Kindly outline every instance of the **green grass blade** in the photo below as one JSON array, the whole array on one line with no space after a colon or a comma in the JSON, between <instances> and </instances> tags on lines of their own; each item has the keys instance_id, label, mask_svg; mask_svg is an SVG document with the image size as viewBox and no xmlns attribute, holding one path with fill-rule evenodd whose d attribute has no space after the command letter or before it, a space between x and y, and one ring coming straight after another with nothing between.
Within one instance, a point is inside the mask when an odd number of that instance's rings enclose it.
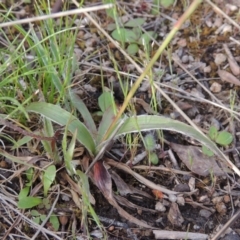
<instances>
[{"instance_id":1,"label":"green grass blade","mask_svg":"<svg viewBox=\"0 0 240 240\"><path fill-rule=\"evenodd\" d=\"M97 136L97 129L92 117L88 109L80 97L79 97L72 91L71 90L69 95L71 100L71 101L73 105L80 113L83 119L86 126L95 138L96 134Z\"/></svg>"},{"instance_id":2,"label":"green grass blade","mask_svg":"<svg viewBox=\"0 0 240 240\"><path fill-rule=\"evenodd\" d=\"M161 116L149 115L146 115L142 116L129 117L119 130L116 136L129 133L143 131L147 131L155 129L169 130L181 133L184 135L191 137L198 141L202 144L207 147L211 150L222 159L226 159L226 158L223 153L219 150L215 143L211 141L208 137L201 133L199 131L188 125L179 121L173 120L172 119Z\"/></svg>"},{"instance_id":3,"label":"green grass blade","mask_svg":"<svg viewBox=\"0 0 240 240\"><path fill-rule=\"evenodd\" d=\"M81 122L75 117L70 113L63 109L59 106L48 103L42 102L35 102L26 107L26 111L30 112L34 112L40 114L45 117L56 123L64 126L70 121L68 125L68 129L73 135L75 131L77 128L77 139L80 143L84 145L89 152L89 154L93 156L95 153L95 144L93 139L90 133L83 123Z\"/></svg>"}]
</instances>

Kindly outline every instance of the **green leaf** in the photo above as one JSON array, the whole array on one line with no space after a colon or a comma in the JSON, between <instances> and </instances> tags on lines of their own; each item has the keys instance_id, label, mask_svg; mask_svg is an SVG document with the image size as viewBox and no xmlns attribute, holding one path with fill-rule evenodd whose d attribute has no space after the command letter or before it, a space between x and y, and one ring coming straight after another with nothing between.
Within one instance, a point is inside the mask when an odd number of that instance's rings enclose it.
<instances>
[{"instance_id":1,"label":"green leaf","mask_svg":"<svg viewBox=\"0 0 240 240\"><path fill-rule=\"evenodd\" d=\"M161 0L161 5L165 7L168 7L174 3L174 0Z\"/></svg>"},{"instance_id":2,"label":"green leaf","mask_svg":"<svg viewBox=\"0 0 240 240\"><path fill-rule=\"evenodd\" d=\"M111 17L111 18L115 19L115 18L117 15L116 10L116 6L112 7L114 8L110 8L105 10L107 14L107 16ZM116 2L113 0L103 0L103 3L106 4L110 3L114 4Z\"/></svg>"},{"instance_id":3,"label":"green leaf","mask_svg":"<svg viewBox=\"0 0 240 240\"><path fill-rule=\"evenodd\" d=\"M36 216L38 217L34 217L33 220L35 223L40 224L40 216Z\"/></svg>"},{"instance_id":4,"label":"green leaf","mask_svg":"<svg viewBox=\"0 0 240 240\"><path fill-rule=\"evenodd\" d=\"M153 151L155 149L156 145L156 143L153 135L151 134L147 134L144 138L144 144L147 151Z\"/></svg>"},{"instance_id":5,"label":"green leaf","mask_svg":"<svg viewBox=\"0 0 240 240\"><path fill-rule=\"evenodd\" d=\"M123 125L122 125L117 134L116 137L121 135L124 134L142 131L147 131L157 129L167 130L182 133L182 134L193 138L201 143L206 146L221 158L225 160L230 164L230 162L226 157L218 148L214 142L213 142L206 136L197 130L190 126L184 123L161 116L151 115L153 116L147 115L143 115L139 116L136 116L128 118Z\"/></svg>"},{"instance_id":6,"label":"green leaf","mask_svg":"<svg viewBox=\"0 0 240 240\"><path fill-rule=\"evenodd\" d=\"M34 171L33 168L30 168L26 170L26 177L28 181L28 183L25 183L27 184L25 185L30 187L32 184L33 175Z\"/></svg>"},{"instance_id":7,"label":"green leaf","mask_svg":"<svg viewBox=\"0 0 240 240\"><path fill-rule=\"evenodd\" d=\"M137 44L136 43L132 43L128 45L130 46L127 47L127 51L129 55L134 55L138 52L139 48Z\"/></svg>"},{"instance_id":8,"label":"green leaf","mask_svg":"<svg viewBox=\"0 0 240 240\"><path fill-rule=\"evenodd\" d=\"M233 138L232 134L226 131L223 131L219 132L219 133L215 141L217 141L215 142L221 145L224 146L230 145L228 144L232 143L233 139Z\"/></svg>"},{"instance_id":9,"label":"green leaf","mask_svg":"<svg viewBox=\"0 0 240 240\"><path fill-rule=\"evenodd\" d=\"M60 224L57 216L56 215L52 215L51 217L50 215L50 222L52 225L55 231L58 231L59 229Z\"/></svg>"},{"instance_id":10,"label":"green leaf","mask_svg":"<svg viewBox=\"0 0 240 240\"><path fill-rule=\"evenodd\" d=\"M142 30L138 27L133 28L132 30L136 36L137 41L142 35Z\"/></svg>"},{"instance_id":11,"label":"green leaf","mask_svg":"<svg viewBox=\"0 0 240 240\"><path fill-rule=\"evenodd\" d=\"M74 175L76 170L75 169L74 164L73 166L72 161L74 153L75 145L76 142L77 128L75 132L73 135L70 143L67 150L67 133L65 130L63 139L62 144L62 146L64 158L65 166L69 175L72 176Z\"/></svg>"},{"instance_id":12,"label":"green leaf","mask_svg":"<svg viewBox=\"0 0 240 240\"><path fill-rule=\"evenodd\" d=\"M116 24L115 23L111 23L107 25L107 30L110 31L114 31L112 30L116 29Z\"/></svg>"},{"instance_id":13,"label":"green leaf","mask_svg":"<svg viewBox=\"0 0 240 240\"><path fill-rule=\"evenodd\" d=\"M31 210L30 214L31 213L32 214L30 215L35 217L40 215L40 213L36 210Z\"/></svg>"},{"instance_id":14,"label":"green leaf","mask_svg":"<svg viewBox=\"0 0 240 240\"><path fill-rule=\"evenodd\" d=\"M124 26L129 27L136 27L140 26L145 23L146 20L143 18L134 18L136 19L132 19L125 24L124 25Z\"/></svg>"},{"instance_id":15,"label":"green leaf","mask_svg":"<svg viewBox=\"0 0 240 240\"><path fill-rule=\"evenodd\" d=\"M208 135L211 139L215 141L216 138L218 134L218 131L216 127L215 126L211 126L209 129Z\"/></svg>"},{"instance_id":16,"label":"green leaf","mask_svg":"<svg viewBox=\"0 0 240 240\"><path fill-rule=\"evenodd\" d=\"M103 113L110 107L115 111L116 111L116 105L114 100L113 93L111 92L103 92L98 99L98 103L100 108Z\"/></svg>"},{"instance_id":17,"label":"green leaf","mask_svg":"<svg viewBox=\"0 0 240 240\"><path fill-rule=\"evenodd\" d=\"M80 143L84 145L89 152L89 154L93 156L95 153L95 144L93 139L90 133L84 124L82 123L75 117L70 113L60 107L59 106L48 103L42 102L35 102L26 107L26 111L38 113L54 122L55 122L61 125L66 125L70 119L71 122L68 126L68 130L73 134L77 128L78 131L77 134L77 139Z\"/></svg>"},{"instance_id":18,"label":"green leaf","mask_svg":"<svg viewBox=\"0 0 240 240\"><path fill-rule=\"evenodd\" d=\"M202 152L206 155L210 157L212 157L214 154L212 151L205 146L202 146Z\"/></svg>"},{"instance_id":19,"label":"green leaf","mask_svg":"<svg viewBox=\"0 0 240 240\"><path fill-rule=\"evenodd\" d=\"M117 28L119 29L115 29L112 33L113 34L111 34L114 39L120 42L126 43L130 43L135 42L138 40L138 37L134 31L128 29L122 28Z\"/></svg>"},{"instance_id":20,"label":"green leaf","mask_svg":"<svg viewBox=\"0 0 240 240\"><path fill-rule=\"evenodd\" d=\"M152 164L157 165L159 161L159 159L156 153L155 152L151 152L150 154L149 152L149 160Z\"/></svg>"},{"instance_id":21,"label":"green leaf","mask_svg":"<svg viewBox=\"0 0 240 240\"><path fill-rule=\"evenodd\" d=\"M139 40L139 43L145 46L148 45L151 39L151 37L154 37L155 36L155 32L153 31L149 31L145 33L144 33Z\"/></svg>"},{"instance_id":22,"label":"green leaf","mask_svg":"<svg viewBox=\"0 0 240 240\"><path fill-rule=\"evenodd\" d=\"M26 198L29 192L30 188L29 185L28 187L26 187L22 189L21 190L18 196L19 200L22 199Z\"/></svg>"},{"instance_id":23,"label":"green leaf","mask_svg":"<svg viewBox=\"0 0 240 240\"><path fill-rule=\"evenodd\" d=\"M160 4L161 0L153 0L152 8L151 9L151 13L154 15L156 15L160 13Z\"/></svg>"},{"instance_id":24,"label":"green leaf","mask_svg":"<svg viewBox=\"0 0 240 240\"><path fill-rule=\"evenodd\" d=\"M23 209L28 209L36 206L40 204L43 201L39 198L35 197L28 196L30 197L27 197L19 199L18 203L17 207L18 205L18 208Z\"/></svg>"},{"instance_id":25,"label":"green leaf","mask_svg":"<svg viewBox=\"0 0 240 240\"><path fill-rule=\"evenodd\" d=\"M73 105L80 113L84 121L85 125L90 132L91 132L92 136L96 136L97 132L97 129L92 117L88 109L83 101L72 91L70 91L70 98Z\"/></svg>"},{"instance_id":26,"label":"green leaf","mask_svg":"<svg viewBox=\"0 0 240 240\"><path fill-rule=\"evenodd\" d=\"M40 217L40 218L42 222L48 217L44 214L41 214Z\"/></svg>"},{"instance_id":27,"label":"green leaf","mask_svg":"<svg viewBox=\"0 0 240 240\"><path fill-rule=\"evenodd\" d=\"M111 124L111 123L114 119L116 115L116 111L113 110L113 108L109 107L104 113L101 121L99 125L98 134L96 141L97 147L102 141L102 140L104 137Z\"/></svg>"},{"instance_id":28,"label":"green leaf","mask_svg":"<svg viewBox=\"0 0 240 240\"><path fill-rule=\"evenodd\" d=\"M55 179L56 175L56 169L55 165L52 165L48 167L45 171L43 175L43 179L44 195L46 198L47 194L47 193L51 185Z\"/></svg>"}]
</instances>

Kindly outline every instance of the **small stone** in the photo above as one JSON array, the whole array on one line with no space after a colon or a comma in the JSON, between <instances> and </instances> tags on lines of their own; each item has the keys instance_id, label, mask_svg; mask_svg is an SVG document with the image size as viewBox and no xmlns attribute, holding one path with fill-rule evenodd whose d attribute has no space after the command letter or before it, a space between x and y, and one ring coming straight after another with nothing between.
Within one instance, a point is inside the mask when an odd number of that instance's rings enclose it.
<instances>
[{"instance_id":1,"label":"small stone","mask_svg":"<svg viewBox=\"0 0 240 240\"><path fill-rule=\"evenodd\" d=\"M227 58L225 54L219 53L217 54L216 54L214 62L215 62L218 67L220 65L227 60Z\"/></svg>"},{"instance_id":2,"label":"small stone","mask_svg":"<svg viewBox=\"0 0 240 240\"><path fill-rule=\"evenodd\" d=\"M216 208L217 212L221 214L221 215L225 215L227 210L226 205L222 202L216 204Z\"/></svg>"},{"instance_id":3,"label":"small stone","mask_svg":"<svg viewBox=\"0 0 240 240\"><path fill-rule=\"evenodd\" d=\"M219 197L214 197L212 200L213 203L215 204L219 203L223 201L223 196L217 196Z\"/></svg>"},{"instance_id":4,"label":"small stone","mask_svg":"<svg viewBox=\"0 0 240 240\"><path fill-rule=\"evenodd\" d=\"M229 203L230 202L230 198L229 195L224 195L223 200L225 203Z\"/></svg>"},{"instance_id":5,"label":"small stone","mask_svg":"<svg viewBox=\"0 0 240 240\"><path fill-rule=\"evenodd\" d=\"M182 63L188 63L189 61L189 56L188 55L184 55L182 58Z\"/></svg>"},{"instance_id":6,"label":"small stone","mask_svg":"<svg viewBox=\"0 0 240 240\"><path fill-rule=\"evenodd\" d=\"M166 207L160 202L157 202L155 206L155 210L162 212L165 212L166 211Z\"/></svg>"},{"instance_id":7,"label":"small stone","mask_svg":"<svg viewBox=\"0 0 240 240\"><path fill-rule=\"evenodd\" d=\"M227 4L225 5L228 10L233 11L231 12L237 11L238 7L234 5L230 4Z\"/></svg>"},{"instance_id":8,"label":"small stone","mask_svg":"<svg viewBox=\"0 0 240 240\"><path fill-rule=\"evenodd\" d=\"M203 71L205 72L203 73L210 73L211 71L211 66L208 66L204 67Z\"/></svg>"},{"instance_id":9,"label":"small stone","mask_svg":"<svg viewBox=\"0 0 240 240\"><path fill-rule=\"evenodd\" d=\"M211 20L210 19L206 19L208 20L205 20L205 25L206 23L207 27L210 27L208 28L212 27L213 24Z\"/></svg>"},{"instance_id":10,"label":"small stone","mask_svg":"<svg viewBox=\"0 0 240 240\"><path fill-rule=\"evenodd\" d=\"M194 62L195 60L193 56L189 55L189 62Z\"/></svg>"},{"instance_id":11,"label":"small stone","mask_svg":"<svg viewBox=\"0 0 240 240\"><path fill-rule=\"evenodd\" d=\"M201 195L203 196L200 196L198 201L202 203L209 203L210 201L209 197L205 195Z\"/></svg>"},{"instance_id":12,"label":"small stone","mask_svg":"<svg viewBox=\"0 0 240 240\"><path fill-rule=\"evenodd\" d=\"M215 226L214 222L212 221L207 221L207 225L209 229L213 229Z\"/></svg>"},{"instance_id":13,"label":"small stone","mask_svg":"<svg viewBox=\"0 0 240 240\"><path fill-rule=\"evenodd\" d=\"M211 85L210 89L213 93L217 93L221 91L222 87L222 85L216 82L215 82Z\"/></svg>"},{"instance_id":14,"label":"small stone","mask_svg":"<svg viewBox=\"0 0 240 240\"><path fill-rule=\"evenodd\" d=\"M190 189L188 185L186 184L180 184L182 183L178 184L174 187L174 191L181 192L190 192Z\"/></svg>"},{"instance_id":15,"label":"small stone","mask_svg":"<svg viewBox=\"0 0 240 240\"><path fill-rule=\"evenodd\" d=\"M176 202L177 198L176 195L170 194L169 197L169 201L174 202Z\"/></svg>"},{"instance_id":16,"label":"small stone","mask_svg":"<svg viewBox=\"0 0 240 240\"><path fill-rule=\"evenodd\" d=\"M181 47L186 47L187 46L187 42L186 38L180 38L178 42L176 43Z\"/></svg>"},{"instance_id":17,"label":"small stone","mask_svg":"<svg viewBox=\"0 0 240 240\"><path fill-rule=\"evenodd\" d=\"M199 230L201 227L198 225L194 224L193 227L194 230Z\"/></svg>"},{"instance_id":18,"label":"small stone","mask_svg":"<svg viewBox=\"0 0 240 240\"><path fill-rule=\"evenodd\" d=\"M185 200L184 197L180 196L178 196L177 199L177 203L182 206L186 205L185 204Z\"/></svg>"},{"instance_id":19,"label":"small stone","mask_svg":"<svg viewBox=\"0 0 240 240\"><path fill-rule=\"evenodd\" d=\"M108 229L108 231L112 232L115 228L114 226L110 226Z\"/></svg>"},{"instance_id":20,"label":"small stone","mask_svg":"<svg viewBox=\"0 0 240 240\"><path fill-rule=\"evenodd\" d=\"M201 209L199 213L199 215L207 219L211 216L212 213L209 211L205 209Z\"/></svg>"}]
</instances>

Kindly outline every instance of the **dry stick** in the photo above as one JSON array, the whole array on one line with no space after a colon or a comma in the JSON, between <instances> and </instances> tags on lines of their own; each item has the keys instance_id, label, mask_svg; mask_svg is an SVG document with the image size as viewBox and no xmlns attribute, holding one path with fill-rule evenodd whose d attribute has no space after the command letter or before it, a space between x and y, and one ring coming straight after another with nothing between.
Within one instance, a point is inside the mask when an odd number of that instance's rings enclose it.
<instances>
[{"instance_id":1,"label":"dry stick","mask_svg":"<svg viewBox=\"0 0 240 240\"><path fill-rule=\"evenodd\" d=\"M217 240L221 235L225 233L228 228L235 222L233 221L236 221L240 215L240 208L235 215L221 228L218 232L211 240Z\"/></svg>"},{"instance_id":2,"label":"dry stick","mask_svg":"<svg viewBox=\"0 0 240 240\"><path fill-rule=\"evenodd\" d=\"M6 240L13 228L15 228L16 225L19 224L20 220L21 220L21 216L19 215L17 218L9 228L4 235L2 239L2 240Z\"/></svg>"},{"instance_id":3,"label":"dry stick","mask_svg":"<svg viewBox=\"0 0 240 240\"><path fill-rule=\"evenodd\" d=\"M66 11L63 12L50 14L36 17L28 18L15 21L14 21L3 23L0 24L0 28L7 27L14 25L18 25L27 23L39 21L49 19L55 18L72 15L89 12L95 11L112 8L113 6L113 4L106 4L106 5L91 7L84 8L72 10Z\"/></svg>"},{"instance_id":4,"label":"dry stick","mask_svg":"<svg viewBox=\"0 0 240 240\"><path fill-rule=\"evenodd\" d=\"M13 200L6 197L5 195L1 194L0 195L0 202L5 204L7 206L14 212L21 216L23 220L31 224L34 228L38 229L40 226L40 225L32 221L18 210L16 206L18 205L13 201ZM44 228L43 227L42 232L44 232L44 233L54 237L54 239L61 240L63 239L61 238L54 233L54 232ZM11 204L8 203L8 200L11 203ZM12 203L14 206L11 205Z\"/></svg>"},{"instance_id":5,"label":"dry stick","mask_svg":"<svg viewBox=\"0 0 240 240\"><path fill-rule=\"evenodd\" d=\"M226 14L219 8L213 3L209 0L206 0L207 3L211 5L214 9L220 13L232 24L240 30L240 26L234 21Z\"/></svg>"},{"instance_id":6,"label":"dry stick","mask_svg":"<svg viewBox=\"0 0 240 240\"><path fill-rule=\"evenodd\" d=\"M155 239L192 239L190 240L199 239L205 239L207 240L208 236L207 234L198 233L188 232L173 231L161 230L153 230L154 236L155 234Z\"/></svg>"}]
</instances>

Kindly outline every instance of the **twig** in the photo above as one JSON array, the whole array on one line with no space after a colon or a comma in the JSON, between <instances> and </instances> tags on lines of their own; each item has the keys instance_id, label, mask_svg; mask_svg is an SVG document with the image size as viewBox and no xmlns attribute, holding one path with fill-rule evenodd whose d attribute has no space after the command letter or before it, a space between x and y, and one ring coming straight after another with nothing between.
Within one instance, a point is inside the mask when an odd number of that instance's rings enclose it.
<instances>
[{"instance_id":1,"label":"twig","mask_svg":"<svg viewBox=\"0 0 240 240\"><path fill-rule=\"evenodd\" d=\"M240 208L235 215L223 226L211 240L217 240L221 235L225 233L228 228L237 220L240 215Z\"/></svg>"},{"instance_id":2,"label":"twig","mask_svg":"<svg viewBox=\"0 0 240 240\"><path fill-rule=\"evenodd\" d=\"M113 6L113 4L106 4L106 5L90 7L78 9L71 10L58 13L55 13L41 16L29 18L22 19L20 20L3 23L0 24L0 28L7 27L15 25L19 25L27 23L39 21L49 19L55 18L72 15L83 13L85 13L95 11L112 8Z\"/></svg>"},{"instance_id":3,"label":"twig","mask_svg":"<svg viewBox=\"0 0 240 240\"><path fill-rule=\"evenodd\" d=\"M3 205L3 203L6 205L13 211L22 217L22 219L31 224L34 228L38 229L40 226L40 225L32 221L18 210L16 207L16 203L12 200L8 198L2 194L0 194L0 201ZM55 234L55 233L47 229L43 228L42 231L47 234L53 237L54 237L54 239L58 240L62 240L62 238L61 238ZM10 204L7 202L10 201L14 206L14 207Z\"/></svg>"},{"instance_id":4,"label":"twig","mask_svg":"<svg viewBox=\"0 0 240 240\"><path fill-rule=\"evenodd\" d=\"M153 230L154 236L155 234L155 239L198 239L198 240L202 239L207 239L208 237L208 235L200 233L184 232L176 231L158 230Z\"/></svg>"}]
</instances>

